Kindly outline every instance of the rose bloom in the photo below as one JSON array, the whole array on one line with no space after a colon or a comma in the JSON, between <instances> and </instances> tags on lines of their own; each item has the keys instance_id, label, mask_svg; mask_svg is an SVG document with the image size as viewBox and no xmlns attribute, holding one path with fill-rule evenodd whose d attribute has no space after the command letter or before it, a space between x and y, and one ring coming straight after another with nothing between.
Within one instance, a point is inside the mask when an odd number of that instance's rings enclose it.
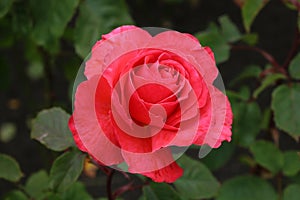
<instances>
[{"instance_id":1,"label":"rose bloom","mask_svg":"<svg viewBox=\"0 0 300 200\"><path fill-rule=\"evenodd\" d=\"M165 31L153 36L143 29L133 26L122 26L105 35L94 45L90 56L85 64L84 73L86 80L80 83L75 91L74 110L69 122L69 126L73 134L76 143L80 150L87 152L98 164L118 168L125 163L128 171L132 173L138 173L148 177L157 182L174 182L183 174L183 170L177 164L175 160L179 157L176 152L176 148L187 147L193 144L200 145L206 144L213 148L218 148L223 140L230 141L231 137L232 111L227 97L212 84L218 74L213 53L208 47L202 47L196 38L189 34L185 34L174 31Z\"/></svg>"}]
</instances>

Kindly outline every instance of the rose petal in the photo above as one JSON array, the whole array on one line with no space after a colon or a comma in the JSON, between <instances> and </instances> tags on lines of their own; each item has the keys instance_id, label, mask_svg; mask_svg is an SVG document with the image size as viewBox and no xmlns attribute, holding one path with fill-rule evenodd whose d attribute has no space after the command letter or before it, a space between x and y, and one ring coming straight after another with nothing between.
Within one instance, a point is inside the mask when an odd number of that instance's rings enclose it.
<instances>
[{"instance_id":1,"label":"rose petal","mask_svg":"<svg viewBox=\"0 0 300 200\"><path fill-rule=\"evenodd\" d=\"M72 117L74 123L73 134L77 136L77 141L82 141L78 143L82 150L85 150L95 158L102 163L106 165L110 165L122 163L123 159L120 150L106 135L107 134L113 134L109 128L112 127L108 118L103 122L106 122L105 127L107 129L102 130L98 122L95 110L95 93L98 82L98 77L93 77L92 79L82 82L78 87L76 92L74 106L75 108ZM113 135L109 138L115 138ZM105 131L105 135L103 132Z\"/></svg>"},{"instance_id":2,"label":"rose petal","mask_svg":"<svg viewBox=\"0 0 300 200\"><path fill-rule=\"evenodd\" d=\"M175 162L173 162L173 163L159 170L158 170L151 172L146 173L142 173L143 175L148 177L152 179L152 180L156 182L161 182L172 183L174 182L183 175L183 169Z\"/></svg>"},{"instance_id":3,"label":"rose petal","mask_svg":"<svg viewBox=\"0 0 300 200\"><path fill-rule=\"evenodd\" d=\"M98 75L103 72L106 68L108 66L120 56L125 54L131 51L144 47L148 42L152 38L150 34L142 29L136 27L136 28L130 26L130 28L121 29L116 30L115 33L111 33L104 36L105 40L101 40L95 44L92 50L90 59L86 63L84 75L89 79L95 75Z\"/></svg>"}]
</instances>

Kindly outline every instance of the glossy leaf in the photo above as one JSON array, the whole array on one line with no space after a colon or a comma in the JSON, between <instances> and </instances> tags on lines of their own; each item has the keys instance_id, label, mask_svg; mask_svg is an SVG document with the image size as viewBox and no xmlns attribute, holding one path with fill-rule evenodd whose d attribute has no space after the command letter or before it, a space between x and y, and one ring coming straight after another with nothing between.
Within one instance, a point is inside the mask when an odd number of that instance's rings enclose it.
<instances>
[{"instance_id":1,"label":"glossy leaf","mask_svg":"<svg viewBox=\"0 0 300 200\"><path fill-rule=\"evenodd\" d=\"M277 126L288 133L293 137L297 137L300 136L300 112L296 112L300 110L300 84L293 84L289 86L287 85L282 85L278 87L273 91L272 96L272 100L271 107L274 112L274 119Z\"/></svg>"},{"instance_id":2,"label":"glossy leaf","mask_svg":"<svg viewBox=\"0 0 300 200\"><path fill-rule=\"evenodd\" d=\"M9 11L14 1L12 0L1 0L0 3L0 18L4 17Z\"/></svg>"},{"instance_id":3,"label":"glossy leaf","mask_svg":"<svg viewBox=\"0 0 300 200\"><path fill-rule=\"evenodd\" d=\"M286 76L282 74L278 73L274 74L271 74L265 77L262 82L260 86L253 92L253 97L256 98L257 98L259 94L265 90L265 89L275 83L279 80L286 79Z\"/></svg>"},{"instance_id":4,"label":"glossy leaf","mask_svg":"<svg viewBox=\"0 0 300 200\"><path fill-rule=\"evenodd\" d=\"M183 167L184 171L184 173L182 177L175 182L174 183L174 184L180 195L186 198L195 199L211 198L215 196L217 194L220 184L212 174L207 167L198 160L194 160L186 156L182 156L178 161L179 165Z\"/></svg>"},{"instance_id":5,"label":"glossy leaf","mask_svg":"<svg viewBox=\"0 0 300 200\"><path fill-rule=\"evenodd\" d=\"M42 4L39 0L30 0L30 5L34 22L34 26L32 32L32 39L39 45L46 47L52 46L63 34L68 22L70 21L74 13L79 2L79 0L57 0L45 1L44 0Z\"/></svg>"},{"instance_id":6,"label":"glossy leaf","mask_svg":"<svg viewBox=\"0 0 300 200\"><path fill-rule=\"evenodd\" d=\"M282 153L273 143L266 141L260 140L262 141L257 141L253 144L250 146L250 150L252 153L256 162L270 171L275 174L276 173L280 170L282 169L284 162L283 154Z\"/></svg>"},{"instance_id":7,"label":"glossy leaf","mask_svg":"<svg viewBox=\"0 0 300 200\"><path fill-rule=\"evenodd\" d=\"M75 47L77 54L83 58L87 57L91 49L91 48L96 41L100 39L102 34L109 33L113 29L121 25L128 24L132 24L133 22L129 14L126 4L124 0L117 0L113 3L109 0L85 0L80 6L80 11L79 16L76 22L75 30L75 38L74 36Z\"/></svg>"},{"instance_id":8,"label":"glossy leaf","mask_svg":"<svg viewBox=\"0 0 300 200\"><path fill-rule=\"evenodd\" d=\"M277 200L277 196L274 190L270 184L266 181L257 177L251 176L239 176L224 182L216 199L217 200L240 200L238 199L245 200Z\"/></svg>"},{"instance_id":9,"label":"glossy leaf","mask_svg":"<svg viewBox=\"0 0 300 200\"><path fill-rule=\"evenodd\" d=\"M49 187L54 190L57 191L64 191L69 187L77 180L83 169L84 160L85 158L85 154L84 154L79 151L75 150L73 151L67 152L58 157L53 164L50 171L49 182Z\"/></svg>"},{"instance_id":10,"label":"glossy leaf","mask_svg":"<svg viewBox=\"0 0 300 200\"><path fill-rule=\"evenodd\" d=\"M288 152L284 152L283 157L284 155L284 160L283 171L284 175L289 176L293 176L297 174L300 170L300 155L295 151L286 151Z\"/></svg>"},{"instance_id":11,"label":"glossy leaf","mask_svg":"<svg viewBox=\"0 0 300 200\"><path fill-rule=\"evenodd\" d=\"M300 53L298 53L291 62L289 68L289 72L291 76L292 77L296 79L300 79Z\"/></svg>"},{"instance_id":12,"label":"glossy leaf","mask_svg":"<svg viewBox=\"0 0 300 200\"><path fill-rule=\"evenodd\" d=\"M61 151L66 149L74 145L73 137L68 127L68 122L70 115L60 108L55 107L50 109L44 110L38 113L37 117L33 121L31 135L32 138L37 140L43 144L48 148L55 151Z\"/></svg>"},{"instance_id":13,"label":"glossy leaf","mask_svg":"<svg viewBox=\"0 0 300 200\"><path fill-rule=\"evenodd\" d=\"M260 131L260 125L262 117L261 111L257 103L257 102L240 102L232 105L233 111L235 117L235 121L233 125L233 140L237 143L242 146L247 147L252 144L255 140L256 137Z\"/></svg>"},{"instance_id":14,"label":"glossy leaf","mask_svg":"<svg viewBox=\"0 0 300 200\"><path fill-rule=\"evenodd\" d=\"M151 183L150 185L143 187L144 200L162 200L169 199L176 200L180 200L179 194L169 185L165 183Z\"/></svg>"},{"instance_id":15,"label":"glossy leaf","mask_svg":"<svg viewBox=\"0 0 300 200\"><path fill-rule=\"evenodd\" d=\"M43 170L40 171L35 173L30 176L27 181L25 186L25 190L29 195L35 199L43 199L43 198L46 194L46 192L48 188L48 180L49 180L47 172Z\"/></svg>"},{"instance_id":16,"label":"glossy leaf","mask_svg":"<svg viewBox=\"0 0 300 200\"><path fill-rule=\"evenodd\" d=\"M23 175L19 165L17 161L13 158L12 157L5 154L0 154L0 178L13 182L17 182L21 179Z\"/></svg>"},{"instance_id":17,"label":"glossy leaf","mask_svg":"<svg viewBox=\"0 0 300 200\"><path fill-rule=\"evenodd\" d=\"M269 1L267 0L246 0L242 8L242 14L244 26L247 32L251 31L250 30L250 28L254 20L260 11L266 4Z\"/></svg>"},{"instance_id":18,"label":"glossy leaf","mask_svg":"<svg viewBox=\"0 0 300 200\"><path fill-rule=\"evenodd\" d=\"M288 186L284 189L283 196L283 200L299 200L299 197L300 185L296 184L293 184Z\"/></svg>"}]
</instances>

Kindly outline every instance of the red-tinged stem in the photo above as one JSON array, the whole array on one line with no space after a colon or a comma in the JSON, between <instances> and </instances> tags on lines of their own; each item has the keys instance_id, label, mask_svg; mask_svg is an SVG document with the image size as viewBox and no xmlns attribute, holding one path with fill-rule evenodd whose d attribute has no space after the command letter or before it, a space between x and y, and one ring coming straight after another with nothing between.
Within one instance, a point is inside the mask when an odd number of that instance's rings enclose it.
<instances>
[{"instance_id":1,"label":"red-tinged stem","mask_svg":"<svg viewBox=\"0 0 300 200\"><path fill-rule=\"evenodd\" d=\"M112 188L112 179L115 172L114 168L113 170L112 168L111 170L108 174L107 176L106 187L108 200L113 200L115 199L113 195Z\"/></svg>"},{"instance_id":2,"label":"red-tinged stem","mask_svg":"<svg viewBox=\"0 0 300 200\"><path fill-rule=\"evenodd\" d=\"M297 27L294 40L291 48L286 59L286 60L283 65L283 68L288 68L289 65L291 61L296 54L300 43L300 34L298 29Z\"/></svg>"},{"instance_id":3,"label":"red-tinged stem","mask_svg":"<svg viewBox=\"0 0 300 200\"><path fill-rule=\"evenodd\" d=\"M272 55L264 50L257 47L241 45L231 45L232 50L246 50L258 52L260 54L268 61L277 69L283 68L281 66Z\"/></svg>"}]
</instances>

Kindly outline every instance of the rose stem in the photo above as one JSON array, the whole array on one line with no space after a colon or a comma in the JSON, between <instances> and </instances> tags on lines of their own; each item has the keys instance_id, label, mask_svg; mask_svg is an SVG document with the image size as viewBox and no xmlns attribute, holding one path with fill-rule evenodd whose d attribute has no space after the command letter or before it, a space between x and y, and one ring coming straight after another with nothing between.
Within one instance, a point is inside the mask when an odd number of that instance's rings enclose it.
<instances>
[{"instance_id":1,"label":"rose stem","mask_svg":"<svg viewBox=\"0 0 300 200\"><path fill-rule=\"evenodd\" d=\"M107 176L106 187L108 200L114 200L114 197L112 191L112 180L115 170L113 169L111 169Z\"/></svg>"}]
</instances>

